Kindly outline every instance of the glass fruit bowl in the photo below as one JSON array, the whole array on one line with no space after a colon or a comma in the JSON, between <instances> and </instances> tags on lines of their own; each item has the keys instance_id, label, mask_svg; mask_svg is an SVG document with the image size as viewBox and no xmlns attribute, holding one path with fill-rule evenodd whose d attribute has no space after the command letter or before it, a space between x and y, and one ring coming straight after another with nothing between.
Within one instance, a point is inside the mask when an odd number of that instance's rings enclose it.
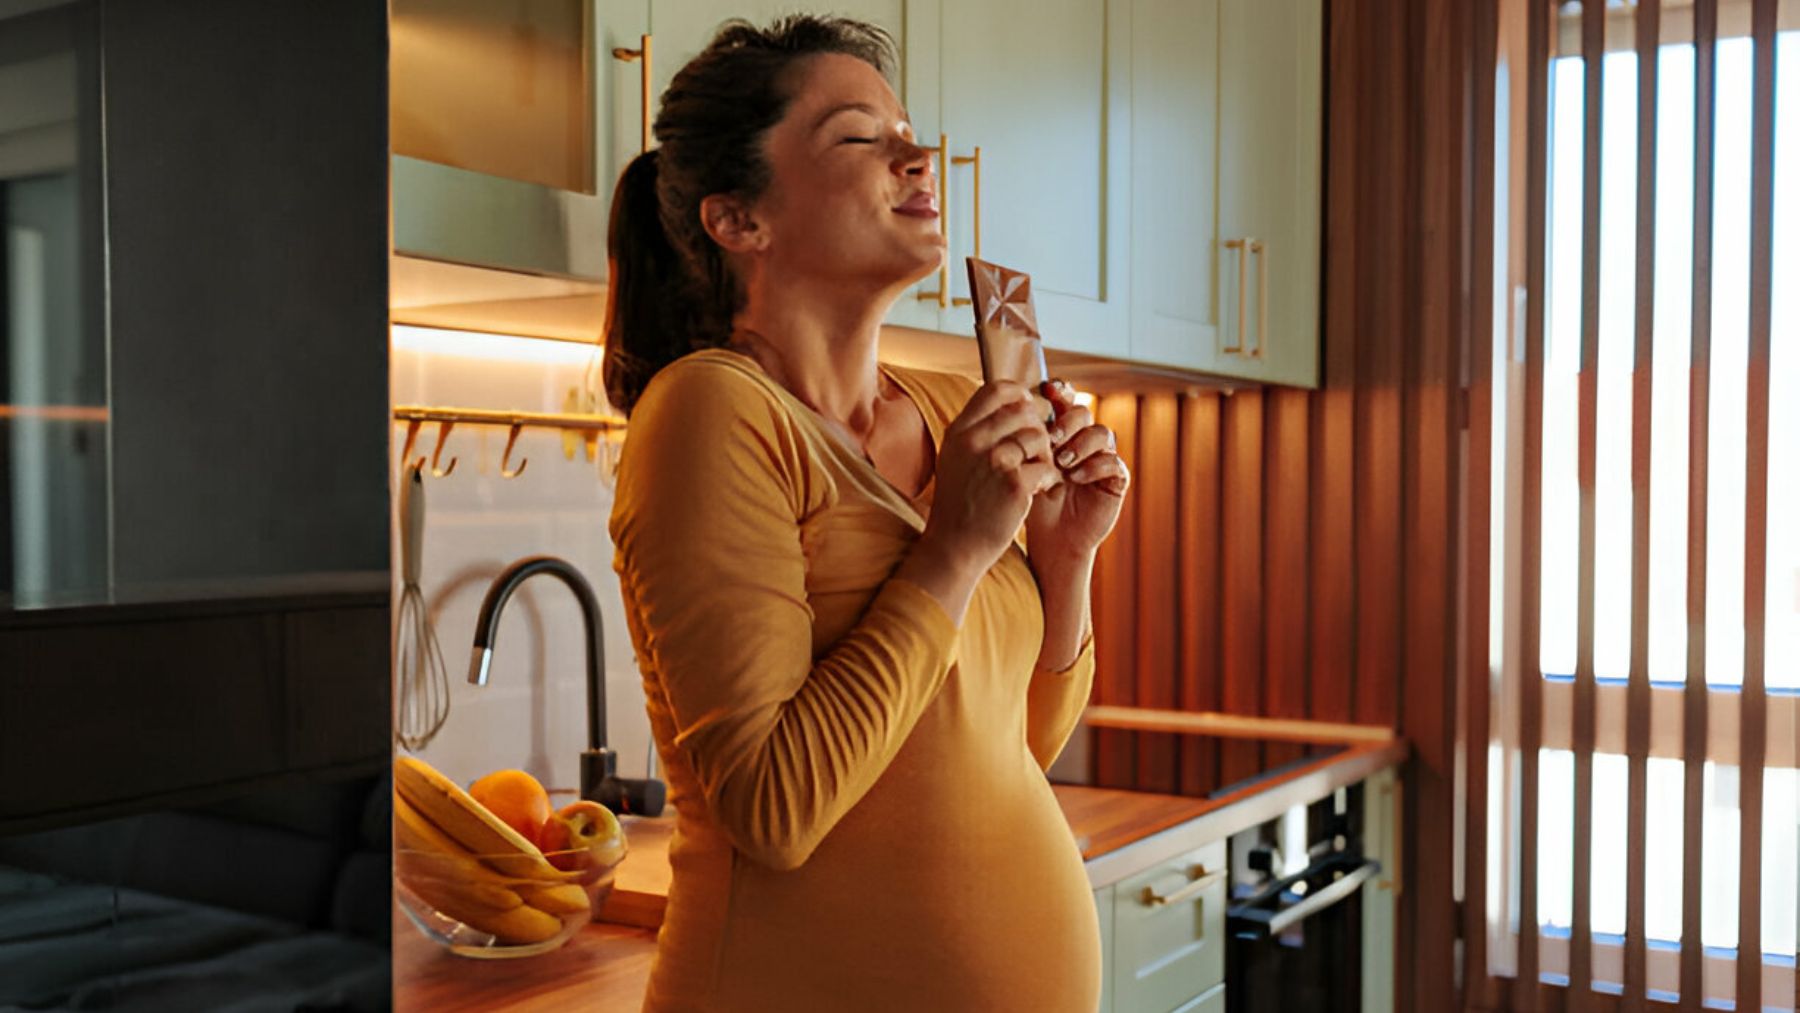
<instances>
[{"instance_id":1,"label":"glass fruit bowl","mask_svg":"<svg viewBox=\"0 0 1800 1013\"><path fill-rule=\"evenodd\" d=\"M526 957L558 949L594 918L611 892L616 868L624 856L622 840L617 848L551 851L543 856L554 869L554 875L535 857L518 853L484 856L397 846L395 850L395 894L402 911L427 938L460 956L489 959Z\"/></svg>"}]
</instances>

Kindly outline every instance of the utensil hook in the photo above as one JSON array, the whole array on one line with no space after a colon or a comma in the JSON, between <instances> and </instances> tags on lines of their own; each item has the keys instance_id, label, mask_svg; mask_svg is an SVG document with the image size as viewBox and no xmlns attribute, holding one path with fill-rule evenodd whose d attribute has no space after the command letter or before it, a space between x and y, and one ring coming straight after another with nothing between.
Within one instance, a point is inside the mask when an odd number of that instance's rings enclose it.
<instances>
[{"instance_id":1,"label":"utensil hook","mask_svg":"<svg viewBox=\"0 0 1800 1013\"><path fill-rule=\"evenodd\" d=\"M510 461L513 449L523 427L519 425L513 425L510 429L501 464L501 476L508 479L515 478L522 474L529 463L528 458L522 458L516 468L509 468Z\"/></svg>"},{"instance_id":2,"label":"utensil hook","mask_svg":"<svg viewBox=\"0 0 1800 1013\"><path fill-rule=\"evenodd\" d=\"M408 422L402 453L400 457L403 467L423 467L424 457L419 458L416 462L412 458L412 453L422 424L420 420L415 419Z\"/></svg>"},{"instance_id":3,"label":"utensil hook","mask_svg":"<svg viewBox=\"0 0 1800 1013\"><path fill-rule=\"evenodd\" d=\"M440 478L448 477L454 470L459 459L453 455L447 467L440 467L440 459L446 445L448 437L454 426L452 422L440 422L435 448L431 457L432 476Z\"/></svg>"}]
</instances>

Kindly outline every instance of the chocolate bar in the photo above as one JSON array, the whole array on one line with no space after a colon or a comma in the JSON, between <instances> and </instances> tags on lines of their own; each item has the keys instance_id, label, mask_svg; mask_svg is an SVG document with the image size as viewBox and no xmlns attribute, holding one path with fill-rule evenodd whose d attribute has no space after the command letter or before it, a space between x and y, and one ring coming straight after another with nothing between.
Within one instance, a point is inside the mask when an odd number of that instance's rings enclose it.
<instances>
[{"instance_id":1,"label":"chocolate bar","mask_svg":"<svg viewBox=\"0 0 1800 1013\"><path fill-rule=\"evenodd\" d=\"M984 380L1005 379L1019 382L1042 401L1041 386L1049 374L1031 294L1030 275L969 256L967 264ZM1053 411L1044 399L1045 420L1054 421Z\"/></svg>"}]
</instances>

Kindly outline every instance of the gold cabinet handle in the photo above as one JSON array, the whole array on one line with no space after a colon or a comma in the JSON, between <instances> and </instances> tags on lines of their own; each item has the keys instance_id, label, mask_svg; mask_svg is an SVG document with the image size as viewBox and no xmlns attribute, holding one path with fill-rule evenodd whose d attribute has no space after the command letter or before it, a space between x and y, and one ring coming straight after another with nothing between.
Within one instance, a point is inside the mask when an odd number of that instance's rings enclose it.
<instances>
[{"instance_id":1,"label":"gold cabinet handle","mask_svg":"<svg viewBox=\"0 0 1800 1013\"><path fill-rule=\"evenodd\" d=\"M616 59L627 62L640 61L641 105L641 151L647 151L651 148L652 134L651 102L652 98L652 35L645 34L640 36L640 48L632 49L621 47L614 48L611 55Z\"/></svg>"},{"instance_id":2,"label":"gold cabinet handle","mask_svg":"<svg viewBox=\"0 0 1800 1013\"><path fill-rule=\"evenodd\" d=\"M1153 888L1147 886L1143 890L1142 902L1149 907L1156 908L1181 903L1213 886L1225 877L1225 869L1208 873L1203 866L1195 866L1193 872L1198 874L1192 881L1165 896L1156 893Z\"/></svg>"},{"instance_id":3,"label":"gold cabinet handle","mask_svg":"<svg viewBox=\"0 0 1800 1013\"><path fill-rule=\"evenodd\" d=\"M1237 306L1237 327L1233 335L1235 343L1223 346L1221 352L1229 354L1242 354L1244 350L1244 335L1246 323L1246 314L1245 303L1247 292L1246 272L1248 267L1249 241L1245 239L1231 239L1224 242L1225 249L1237 250L1238 256L1237 287L1238 291Z\"/></svg>"},{"instance_id":4,"label":"gold cabinet handle","mask_svg":"<svg viewBox=\"0 0 1800 1013\"><path fill-rule=\"evenodd\" d=\"M948 193L948 178L946 170L946 158L949 147L946 135L940 134L939 143L936 147L922 149L936 155L938 163L938 208L940 219L940 231L946 238L946 255L939 272L939 285L936 291L919 291L915 297L921 301L935 301L941 308L949 306L949 260L947 247L949 214Z\"/></svg>"},{"instance_id":5,"label":"gold cabinet handle","mask_svg":"<svg viewBox=\"0 0 1800 1013\"><path fill-rule=\"evenodd\" d=\"M1262 358L1268 316L1267 293L1267 262L1265 245L1261 240L1251 239L1246 241L1251 255L1256 259L1258 279L1258 310L1255 349L1249 353L1252 358Z\"/></svg>"},{"instance_id":6,"label":"gold cabinet handle","mask_svg":"<svg viewBox=\"0 0 1800 1013\"><path fill-rule=\"evenodd\" d=\"M973 185L972 198L973 220L973 256L981 259L981 147L976 145L971 156L956 156L951 159L952 166L971 165ZM972 298L955 297L951 301L954 306L966 306L972 303Z\"/></svg>"}]
</instances>

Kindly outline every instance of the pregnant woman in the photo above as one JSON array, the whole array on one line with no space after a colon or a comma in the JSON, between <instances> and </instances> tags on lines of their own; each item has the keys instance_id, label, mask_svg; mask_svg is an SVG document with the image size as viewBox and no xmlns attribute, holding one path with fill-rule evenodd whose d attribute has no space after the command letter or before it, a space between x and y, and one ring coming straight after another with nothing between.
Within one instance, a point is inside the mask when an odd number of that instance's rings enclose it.
<instances>
[{"instance_id":1,"label":"pregnant woman","mask_svg":"<svg viewBox=\"0 0 1800 1013\"><path fill-rule=\"evenodd\" d=\"M653 127L660 145L629 165L614 196L606 383L611 400L630 415L610 525L628 621L677 821L670 857L674 875L645 1008L653 1013L876 1011L1092 1013L1099 997L1100 951L1095 909L1079 854L1044 774L1072 732L1093 680L1089 585L1096 549L1113 527L1130 479L1111 438L1061 384L1044 390L1057 415L1047 427L1024 388L878 363L879 326L894 301L945 257L931 165L888 82L894 47L882 30L852 21L795 15L765 28L732 22L672 80Z\"/></svg>"}]
</instances>

